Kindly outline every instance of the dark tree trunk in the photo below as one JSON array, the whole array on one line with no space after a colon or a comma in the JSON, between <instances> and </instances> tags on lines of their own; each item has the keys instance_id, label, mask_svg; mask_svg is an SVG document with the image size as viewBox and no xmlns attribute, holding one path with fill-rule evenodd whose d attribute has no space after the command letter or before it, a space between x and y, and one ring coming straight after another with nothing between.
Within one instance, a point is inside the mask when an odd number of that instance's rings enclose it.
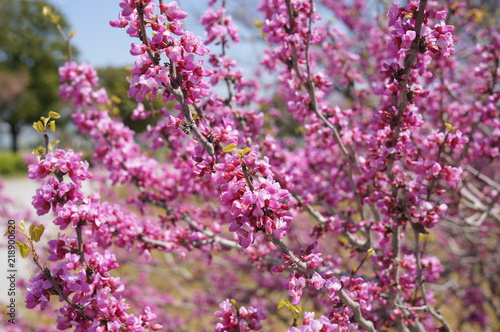
<instances>
[{"instance_id":1,"label":"dark tree trunk","mask_svg":"<svg viewBox=\"0 0 500 332\"><path fill-rule=\"evenodd\" d=\"M11 136L11 151L15 153L17 153L19 149L18 144L18 135L20 131L20 126L17 124L9 123Z\"/></svg>"}]
</instances>

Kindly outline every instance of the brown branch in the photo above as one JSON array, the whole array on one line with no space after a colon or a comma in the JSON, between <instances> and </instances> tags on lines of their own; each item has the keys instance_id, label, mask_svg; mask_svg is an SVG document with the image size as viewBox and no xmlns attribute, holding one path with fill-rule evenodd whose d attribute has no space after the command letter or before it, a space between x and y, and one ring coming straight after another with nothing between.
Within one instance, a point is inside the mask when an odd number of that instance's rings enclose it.
<instances>
[{"instance_id":1,"label":"brown branch","mask_svg":"<svg viewBox=\"0 0 500 332\"><path fill-rule=\"evenodd\" d=\"M79 221L76 227L77 240L78 244L78 253L80 256L79 262L83 265L87 264L85 262L83 245L82 230L82 226Z\"/></svg>"},{"instance_id":2,"label":"brown branch","mask_svg":"<svg viewBox=\"0 0 500 332\"><path fill-rule=\"evenodd\" d=\"M202 145L210 156L215 156L215 150L213 146L202 134L196 124L192 116L189 106L186 102L184 93L179 86L174 87L173 85L166 85L165 87L170 94L173 95L176 100L179 104L186 119L186 126L188 129ZM147 48L147 53L150 59L155 65L159 65L159 57L151 52L147 35L144 17L143 5L137 2L136 7L140 24L140 39ZM171 81L176 83L177 79L174 63L170 60Z\"/></svg>"},{"instance_id":3,"label":"brown branch","mask_svg":"<svg viewBox=\"0 0 500 332\"><path fill-rule=\"evenodd\" d=\"M340 289L337 294L343 303L352 310L355 319L357 323L370 332L376 332L373 322L370 321L364 318L361 308L360 304L352 299L346 292L344 289ZM306 263L301 261L288 247L285 243L272 234L266 234L266 238L271 242L283 253L289 256L291 261L296 267L297 269L306 274L306 276L310 277L312 271L308 267Z\"/></svg>"},{"instance_id":4,"label":"brown branch","mask_svg":"<svg viewBox=\"0 0 500 332\"><path fill-rule=\"evenodd\" d=\"M424 283L422 276L422 269L423 269L420 258L419 234L420 232L414 228L415 245L414 254L418 271L417 278L417 287L421 288L422 297L424 301L424 306L418 308L421 310L424 310L429 312L434 318L440 322L443 326L444 331L451 332L453 331L450 326L442 316L433 308L429 305ZM418 310L417 308L412 310Z\"/></svg>"},{"instance_id":5,"label":"brown branch","mask_svg":"<svg viewBox=\"0 0 500 332\"><path fill-rule=\"evenodd\" d=\"M352 191L355 196L356 201L361 218L364 219L364 215L362 207L362 201L357 193L357 189L354 181L352 172L354 168L359 168L355 160L356 160L355 156L351 155L342 141L338 130L320 111L318 107L318 103L315 91L315 86L312 80L309 51L312 32L312 17L314 13L314 1L310 0L310 8L308 20L308 32L305 49L306 67L306 71L307 79L303 79L301 71L298 65L298 53L297 48L294 42L289 42L292 49L292 59L291 57L292 66L300 82L308 94L311 101L311 109L322 122L331 130L338 145L344 157L348 160L349 166L347 169L347 177ZM295 17L291 3L291 0L286 0L288 14L289 16L289 34L293 34L295 31L293 21Z\"/></svg>"},{"instance_id":6,"label":"brown branch","mask_svg":"<svg viewBox=\"0 0 500 332\"><path fill-rule=\"evenodd\" d=\"M404 62L403 73L404 78L401 82L402 89L400 91L400 98L398 106L397 104L398 112L394 120L395 124L392 140L392 146L395 146L399 137L401 129L400 123L409 101L407 93L408 85L410 78L410 72L419 52L419 45L421 29L423 24L425 7L427 3L427 0L421 0L418 11L416 15L415 30L416 35L411 45L410 50ZM394 161L394 154L390 155L386 171L388 175L392 172Z\"/></svg>"},{"instance_id":7,"label":"brown branch","mask_svg":"<svg viewBox=\"0 0 500 332\"><path fill-rule=\"evenodd\" d=\"M151 60L155 65L159 65L159 60L157 56L152 53L148 39L145 25L144 14L144 6L142 3L138 2L136 5L140 27L139 37L144 45L146 46L146 51L148 55Z\"/></svg>"},{"instance_id":8,"label":"brown branch","mask_svg":"<svg viewBox=\"0 0 500 332\"><path fill-rule=\"evenodd\" d=\"M181 108L186 119L186 126L193 134L204 148L210 156L215 156L215 151L214 147L203 135L200 131L195 122L193 118L188 104L186 103L184 94L180 87L174 89L172 86L166 86L167 91L172 94L181 107Z\"/></svg>"},{"instance_id":9,"label":"brown branch","mask_svg":"<svg viewBox=\"0 0 500 332\"><path fill-rule=\"evenodd\" d=\"M361 308L359 303L355 301L346 293L344 289L339 289L338 294L342 302L353 311L354 318L359 325L360 325L365 329L370 332L376 332L373 322L365 319L362 313Z\"/></svg>"},{"instance_id":10,"label":"brown branch","mask_svg":"<svg viewBox=\"0 0 500 332\"><path fill-rule=\"evenodd\" d=\"M46 267L43 267L37 256L33 256L33 260L37 266L43 273L47 279L51 284L56 293L67 303L72 307L77 310L80 315L86 319L92 321L93 319L85 314L83 306L79 304L74 303L64 292L59 284L54 278L51 274L50 270Z\"/></svg>"},{"instance_id":11,"label":"brown branch","mask_svg":"<svg viewBox=\"0 0 500 332\"><path fill-rule=\"evenodd\" d=\"M57 22L56 27L59 33L63 39L66 45L68 56L68 61L71 62L73 58L72 49L71 42L70 44L70 39L65 33L60 25Z\"/></svg>"}]
</instances>

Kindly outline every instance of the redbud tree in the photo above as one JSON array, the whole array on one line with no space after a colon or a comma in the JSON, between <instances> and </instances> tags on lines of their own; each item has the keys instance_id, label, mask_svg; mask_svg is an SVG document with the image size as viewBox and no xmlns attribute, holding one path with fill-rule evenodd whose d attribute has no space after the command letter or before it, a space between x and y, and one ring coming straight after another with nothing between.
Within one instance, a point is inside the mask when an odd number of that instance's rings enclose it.
<instances>
[{"instance_id":1,"label":"redbud tree","mask_svg":"<svg viewBox=\"0 0 500 332\"><path fill-rule=\"evenodd\" d=\"M110 25L131 36L130 53L136 57L130 71L128 96L138 101L132 118L150 120L147 131L139 134L126 127L121 119L110 114L114 101L99 84L95 70L88 64L69 61L60 68L60 97L74 105L73 124L93 145L92 170L79 151L51 148L47 133L60 115L54 111L33 125L44 137L45 147L38 150L38 160L29 166L29 178L44 180L31 202L38 215L53 213L53 224L65 231L49 238L47 249L37 244L44 226L17 225L20 253L33 259L38 271L27 283L26 307L54 314L54 323L43 328L80 331L273 331L445 331L494 329L499 327L500 305L500 202L500 135L499 90L500 32L495 15L473 2L450 0L412 0L402 4L373 1L296 0L260 0L255 26L265 46L254 72L246 75L228 50L238 52L240 32L223 0L210 0L200 22L206 33L200 36L185 28L186 11L175 1L123 0L117 2L118 16L110 14ZM84 194L82 184L94 177L103 185L98 193ZM286 117L294 126L287 134L281 124ZM152 107L153 100L161 100L166 106L157 110Z\"/></svg>"}]
</instances>

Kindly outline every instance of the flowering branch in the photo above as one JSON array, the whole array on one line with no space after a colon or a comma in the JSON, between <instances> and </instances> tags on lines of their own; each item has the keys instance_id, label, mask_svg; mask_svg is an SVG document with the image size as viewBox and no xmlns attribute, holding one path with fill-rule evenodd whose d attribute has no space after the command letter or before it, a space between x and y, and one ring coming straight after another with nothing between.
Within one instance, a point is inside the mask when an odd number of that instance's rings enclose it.
<instances>
[{"instance_id":1,"label":"flowering branch","mask_svg":"<svg viewBox=\"0 0 500 332\"><path fill-rule=\"evenodd\" d=\"M239 34L225 0L211 0L200 21L207 31L203 40L182 25L187 15L176 1L122 0L118 17L109 23L136 39L129 52L136 57L129 80L129 96L138 102L131 119L150 121L144 133L135 132L108 111L113 105L91 66L70 61L60 68L60 97L74 104L73 124L94 143L93 165L103 164L101 197L82 193L82 182L92 177L80 153L52 148L46 131L55 129L55 113L33 124L44 137L45 147L36 148L37 160L30 167L30 178L45 179L32 201L38 214L55 213L54 225L75 230L48 241L48 258L55 266L44 267L31 242L17 244L22 253L32 252L40 272L28 282L27 308L46 308L54 294L64 303L57 311L58 329L122 331L199 329L198 323L171 317L167 306L186 303L182 309L197 317L215 312L217 332L261 330L266 318L271 326L284 323L289 332L333 330L384 330L417 331L486 328L497 309L498 262L491 257L500 219L498 173L500 126L496 112L498 101L498 34L494 28L478 29L475 51L453 58L455 37L462 40L455 52L471 49L462 32L474 30L487 13L462 2L445 7L436 2L414 0L389 6L387 15L359 1L261 0L257 9L264 17L253 22L267 42L255 79L247 79L226 48L237 46ZM158 252L188 260L190 272L185 280L176 279L157 289L155 274L168 275L172 264L179 262L159 260ZM131 277L141 281L139 287L111 275L119 265L133 264ZM458 314L452 325L441 305ZM160 99L166 106L156 110L151 102ZM142 314L129 314L129 308L145 308ZM455 278L457 270L468 278Z\"/></svg>"}]
</instances>

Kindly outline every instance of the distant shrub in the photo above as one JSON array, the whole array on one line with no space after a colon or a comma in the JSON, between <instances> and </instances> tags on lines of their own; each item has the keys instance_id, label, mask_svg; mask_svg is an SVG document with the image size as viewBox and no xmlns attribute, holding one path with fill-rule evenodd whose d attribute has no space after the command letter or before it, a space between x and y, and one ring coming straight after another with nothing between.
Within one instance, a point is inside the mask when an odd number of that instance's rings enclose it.
<instances>
[{"instance_id":1,"label":"distant shrub","mask_svg":"<svg viewBox=\"0 0 500 332\"><path fill-rule=\"evenodd\" d=\"M0 152L0 175L2 176L18 174L27 173L27 166L23 160L23 156L19 153L15 153L4 151L6 152Z\"/></svg>"}]
</instances>

